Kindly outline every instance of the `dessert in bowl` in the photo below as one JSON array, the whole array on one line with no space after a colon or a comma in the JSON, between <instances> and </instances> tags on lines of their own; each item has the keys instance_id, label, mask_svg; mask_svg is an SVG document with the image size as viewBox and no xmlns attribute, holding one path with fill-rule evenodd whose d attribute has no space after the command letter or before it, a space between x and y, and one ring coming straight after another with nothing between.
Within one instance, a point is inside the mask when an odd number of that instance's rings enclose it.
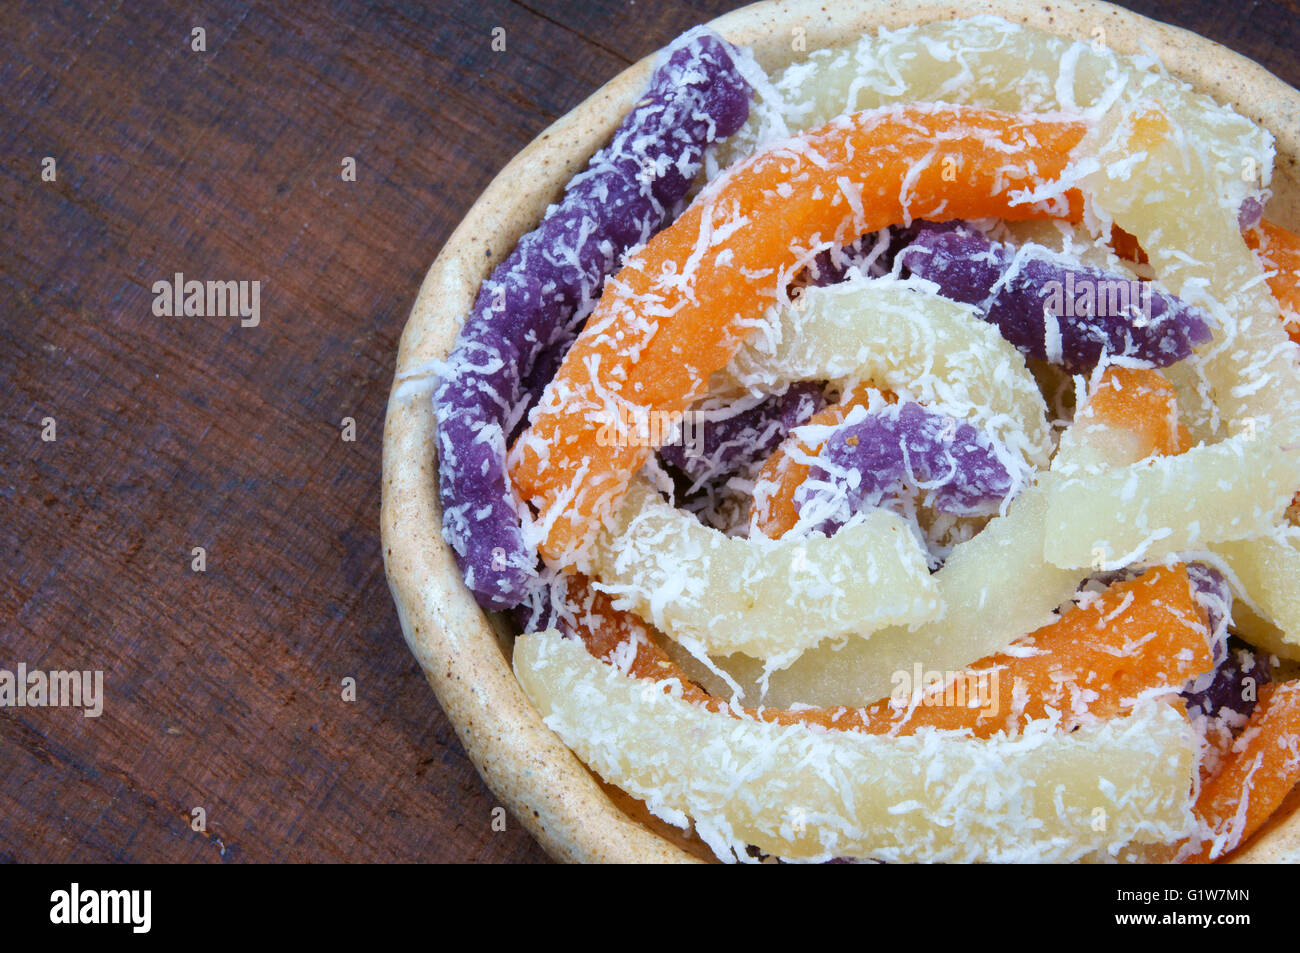
<instances>
[{"instance_id":1,"label":"dessert in bowl","mask_svg":"<svg viewBox=\"0 0 1300 953\"><path fill-rule=\"evenodd\" d=\"M1226 50L1103 4L954 9L853 4L833 12L789 2L750 6L688 35L604 88L521 153L477 203L429 272L404 337L385 435L385 563L408 640L486 781L554 856L569 859L1182 861L1284 855L1295 848L1288 797L1300 769L1295 491L1300 487L1300 377L1293 328L1300 243L1293 237L1296 92Z\"/></svg>"}]
</instances>

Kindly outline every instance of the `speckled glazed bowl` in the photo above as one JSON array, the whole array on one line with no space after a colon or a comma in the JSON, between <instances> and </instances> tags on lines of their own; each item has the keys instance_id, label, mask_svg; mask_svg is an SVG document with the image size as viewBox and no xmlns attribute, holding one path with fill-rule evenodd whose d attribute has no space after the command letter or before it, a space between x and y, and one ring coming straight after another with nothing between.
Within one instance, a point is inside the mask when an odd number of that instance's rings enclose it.
<instances>
[{"instance_id":1,"label":"speckled glazed bowl","mask_svg":"<svg viewBox=\"0 0 1300 953\"><path fill-rule=\"evenodd\" d=\"M509 663L514 634L506 621L481 611L461 581L451 551L442 540L428 362L446 357L481 281L561 193L566 182L608 138L648 81L653 56L625 70L545 131L506 166L470 210L426 275L401 341L384 433L382 531L386 570L406 639L485 782L552 856L565 861L622 862L690 861L711 856L704 847L651 817L638 803L599 781L544 724L516 682ZM865 30L990 14L1067 36L1088 38L1099 25L1118 52L1153 51L1171 72L1271 130L1277 141L1278 159L1268 217L1291 229L1300 225L1300 94L1254 63L1195 34L1164 25L1106 3L999 0L906 3L895 0L784 0L750 5L713 21L711 27L732 42L749 46L765 69L778 69L797 57L789 40L795 27L804 29L809 50L851 42ZM1252 861L1300 860L1300 788L1279 813L1236 857Z\"/></svg>"}]
</instances>

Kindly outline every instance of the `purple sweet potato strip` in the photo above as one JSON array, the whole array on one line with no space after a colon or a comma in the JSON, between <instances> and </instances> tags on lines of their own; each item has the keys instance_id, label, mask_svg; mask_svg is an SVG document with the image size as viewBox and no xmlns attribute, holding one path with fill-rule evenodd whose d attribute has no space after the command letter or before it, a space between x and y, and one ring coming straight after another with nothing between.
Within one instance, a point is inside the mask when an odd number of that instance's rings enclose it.
<instances>
[{"instance_id":1,"label":"purple sweet potato strip","mask_svg":"<svg viewBox=\"0 0 1300 953\"><path fill-rule=\"evenodd\" d=\"M519 604L536 573L537 553L525 543L516 497L506 477L506 436L516 430L564 349L597 300L604 281L628 249L645 242L678 211L708 145L734 133L748 116L750 91L736 64L736 52L717 35L698 29L676 40L654 73L647 92L624 119L611 140L569 184L563 197L484 282L454 346L435 396L444 538L452 547L466 583L482 607L500 610Z\"/></svg>"},{"instance_id":2,"label":"purple sweet potato strip","mask_svg":"<svg viewBox=\"0 0 1300 953\"><path fill-rule=\"evenodd\" d=\"M1257 704L1258 689L1271 681L1270 665L1273 656L1252 647L1230 635L1229 628L1232 623L1233 592L1224 575L1212 566L1201 562L1188 562L1187 569L1196 600L1206 612L1211 635L1211 655L1216 667L1212 671L1190 682L1181 693L1190 714L1200 713L1212 718L1222 718L1226 709L1235 725L1242 726ZM1253 680L1252 691L1246 691L1246 678Z\"/></svg>"},{"instance_id":3,"label":"purple sweet potato strip","mask_svg":"<svg viewBox=\"0 0 1300 953\"><path fill-rule=\"evenodd\" d=\"M888 227L882 231L866 234L839 249L822 252L815 257L809 271L809 282L816 286L827 286L844 281L850 268L856 268L868 277L879 277L890 273L896 257L923 231L943 232L969 227L962 219L939 222L916 220L909 226L897 225Z\"/></svg>"},{"instance_id":4,"label":"purple sweet potato strip","mask_svg":"<svg viewBox=\"0 0 1300 953\"><path fill-rule=\"evenodd\" d=\"M764 461L791 429L807 422L810 417L824 407L826 402L819 384L807 382L792 385L783 394L771 396L750 408L721 419L706 421L701 428L703 446L693 446L686 437L694 428L683 426L681 442L660 448L661 459L695 481L697 486L709 481L723 480Z\"/></svg>"},{"instance_id":5,"label":"purple sweet potato strip","mask_svg":"<svg viewBox=\"0 0 1300 953\"><path fill-rule=\"evenodd\" d=\"M818 457L825 465L812 467L808 480L795 494L800 515L823 519L822 531L831 531L856 512L877 507L908 480L926 488L931 506L954 515L988 515L996 511L1018 482L1003 461L1009 454L993 438L974 426L908 401L868 414L863 420L838 427L827 439Z\"/></svg>"},{"instance_id":6,"label":"purple sweet potato strip","mask_svg":"<svg viewBox=\"0 0 1300 953\"><path fill-rule=\"evenodd\" d=\"M1187 572L1193 587L1194 598L1205 612L1211 636L1211 657L1216 667L1226 660L1229 628L1232 623L1232 610L1234 598L1230 584L1220 571L1203 562L1189 562L1187 566Z\"/></svg>"},{"instance_id":7,"label":"purple sweet potato strip","mask_svg":"<svg viewBox=\"0 0 1300 953\"><path fill-rule=\"evenodd\" d=\"M935 282L946 297L981 307L987 320L998 326L1006 339L1026 355L1060 365L1071 373L1087 373L1106 355L1126 355L1162 368L1188 357L1194 348L1211 340L1209 318L1198 309L1146 283L1090 267L1072 267L995 242L970 227L950 230L925 229L901 254L903 265L914 274Z\"/></svg>"},{"instance_id":8,"label":"purple sweet potato strip","mask_svg":"<svg viewBox=\"0 0 1300 953\"><path fill-rule=\"evenodd\" d=\"M1244 232L1256 227L1262 219L1264 208L1264 197L1252 195L1245 198L1239 208L1238 217L1239 228Z\"/></svg>"},{"instance_id":9,"label":"purple sweet potato strip","mask_svg":"<svg viewBox=\"0 0 1300 953\"><path fill-rule=\"evenodd\" d=\"M1197 711L1210 717L1221 717L1225 709L1236 714L1242 720L1249 717L1256 707L1258 690L1271 681L1270 656L1244 643L1228 644L1224 659L1208 676L1208 685L1197 684L1181 692L1189 712L1193 714ZM1246 691L1246 679L1253 680L1252 691Z\"/></svg>"}]
</instances>

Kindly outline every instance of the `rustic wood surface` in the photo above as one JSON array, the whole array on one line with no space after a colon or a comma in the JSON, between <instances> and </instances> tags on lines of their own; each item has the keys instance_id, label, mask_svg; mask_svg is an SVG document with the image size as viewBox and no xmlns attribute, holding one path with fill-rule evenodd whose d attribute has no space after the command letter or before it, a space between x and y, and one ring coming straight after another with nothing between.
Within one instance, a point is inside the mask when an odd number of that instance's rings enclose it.
<instances>
[{"instance_id":1,"label":"rustic wood surface","mask_svg":"<svg viewBox=\"0 0 1300 953\"><path fill-rule=\"evenodd\" d=\"M729 0L254 4L218 0L208 3L0 3L0 211L0 366L4 436L0 464L0 668L103 670L106 702L99 719L68 709L0 708L0 859L22 861L544 861L544 854L513 821L493 827L494 800L468 761L402 640L382 570L377 527L382 420L399 336L423 273L472 200L513 153L606 80L688 27L739 5ZM1300 86L1300 10L1294 0L1233 3L1132 2L1132 8L1223 42ZM198 280L260 280L260 325L242 328L237 317L155 317L152 284L177 272ZM193 547L206 549L206 572L192 571ZM340 176L346 156L356 159L356 182ZM205 29L205 51L192 50L192 28ZM356 420L356 441L341 439L345 417ZM505 29L506 52L492 50L494 28ZM45 156L55 158L55 181L41 179ZM346 677L356 679L356 701L343 699ZM44 419L54 418L56 440L43 440Z\"/></svg>"}]
</instances>

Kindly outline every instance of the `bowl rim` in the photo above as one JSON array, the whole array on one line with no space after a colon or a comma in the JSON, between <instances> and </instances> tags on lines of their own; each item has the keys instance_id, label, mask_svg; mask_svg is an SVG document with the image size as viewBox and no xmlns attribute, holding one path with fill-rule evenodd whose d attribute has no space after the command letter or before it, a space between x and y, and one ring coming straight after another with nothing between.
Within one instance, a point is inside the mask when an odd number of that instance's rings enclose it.
<instances>
[{"instance_id":1,"label":"bowl rim","mask_svg":"<svg viewBox=\"0 0 1300 953\"><path fill-rule=\"evenodd\" d=\"M500 619L482 611L463 584L449 548L441 537L431 396L435 361L446 356L481 281L539 219L567 181L607 139L646 86L657 52L628 67L532 140L490 183L449 238L425 276L401 338L383 435L381 531L385 568L403 634L477 770L492 791L554 860L589 862L690 862L706 858L690 842L659 825L636 820L542 721L516 681L509 660L512 635ZM1249 59L1192 32L1164 24L1100 0L1049 2L1026 0L842 0L832 7L821 0L766 0L727 13L707 24L731 42L750 47L766 69L778 69L805 54L788 41L796 27L804 30L807 50L847 43L863 31L990 14L1061 35L1085 38L1100 26L1109 45L1119 53L1153 52L1171 73L1268 128L1276 138L1278 155L1270 217L1294 227L1300 220L1300 93ZM1240 862L1300 861L1300 787L1276 816L1233 859Z\"/></svg>"}]
</instances>

